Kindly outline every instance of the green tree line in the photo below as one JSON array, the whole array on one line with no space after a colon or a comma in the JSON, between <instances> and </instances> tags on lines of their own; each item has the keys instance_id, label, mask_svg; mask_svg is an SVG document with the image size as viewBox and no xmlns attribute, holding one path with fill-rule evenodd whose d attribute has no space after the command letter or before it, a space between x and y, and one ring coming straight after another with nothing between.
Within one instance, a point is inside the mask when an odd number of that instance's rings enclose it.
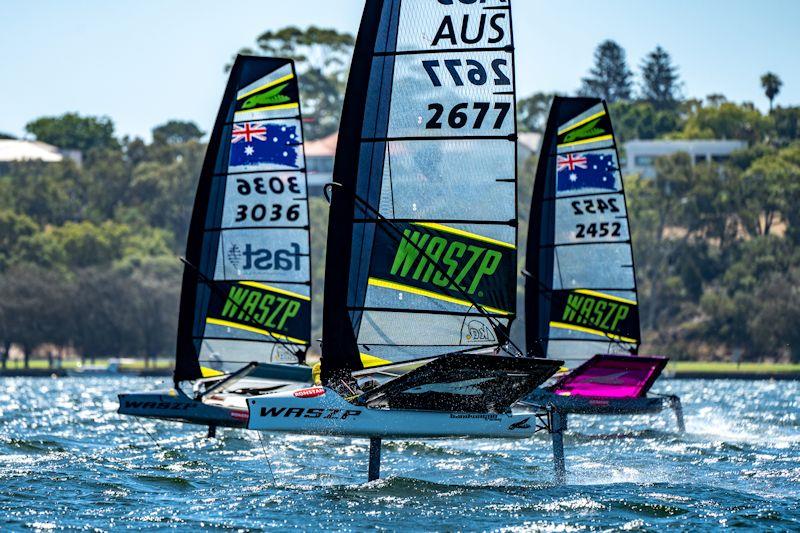
<instances>
[{"instance_id":1,"label":"green tree line","mask_svg":"<svg viewBox=\"0 0 800 533\"><path fill-rule=\"evenodd\" d=\"M800 192L800 108L779 105L780 79L771 73L760 80L773 109L763 114L753 104L729 102L719 93L700 100L684 98L677 69L666 51L658 47L640 64L638 89L622 50L603 42L598 48L595 65L582 82L579 93L610 97L612 118L620 138L722 138L746 140L748 146L725 163L696 164L683 153L657 160L654 180L625 175L640 291L646 351L687 359L723 357L738 348L750 359L800 357L800 340L794 324L800 317L798 300L800 217L794 208ZM28 162L0 165L0 360L4 363L12 343L27 356L57 357L69 351L85 357L128 355L148 358L173 355L182 266L177 257L183 254L196 185L205 150L204 133L194 123L172 120L152 129L152 141L116 136L112 119L69 114L35 119L26 126L30 137L84 154L82 164ZM327 30L290 28L261 35L256 52L296 56L305 98L312 103L312 127L306 129L309 138L321 137L336 130L352 37ZM327 207L320 197L310 199L314 293L313 338L320 337ZM519 124L531 131L541 131L552 95L536 94L519 100ZM520 241L524 243L536 157L523 164L520 176Z\"/></svg>"}]
</instances>

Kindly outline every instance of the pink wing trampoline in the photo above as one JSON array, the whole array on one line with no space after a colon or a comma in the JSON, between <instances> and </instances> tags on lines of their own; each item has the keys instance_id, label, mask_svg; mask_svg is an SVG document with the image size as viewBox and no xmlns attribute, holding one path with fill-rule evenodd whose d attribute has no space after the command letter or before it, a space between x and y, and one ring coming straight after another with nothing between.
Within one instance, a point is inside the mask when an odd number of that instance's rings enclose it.
<instances>
[{"instance_id":1,"label":"pink wing trampoline","mask_svg":"<svg viewBox=\"0 0 800 533\"><path fill-rule=\"evenodd\" d=\"M667 358L642 356L606 355L596 355L568 374L556 385L553 392L558 395L605 398L635 398L644 396L661 373L667 362Z\"/></svg>"}]
</instances>

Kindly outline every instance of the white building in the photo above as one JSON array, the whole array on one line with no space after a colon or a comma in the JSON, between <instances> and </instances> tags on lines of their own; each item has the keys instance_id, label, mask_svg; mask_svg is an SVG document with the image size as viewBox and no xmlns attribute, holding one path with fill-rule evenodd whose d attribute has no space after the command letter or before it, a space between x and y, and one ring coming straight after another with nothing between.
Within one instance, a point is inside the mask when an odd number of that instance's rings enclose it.
<instances>
[{"instance_id":1,"label":"white building","mask_svg":"<svg viewBox=\"0 0 800 533\"><path fill-rule=\"evenodd\" d=\"M732 152L746 147L746 142L738 140L701 140L633 140L624 144L625 150L625 161L623 169L626 175L637 173L647 178L655 178L655 158L682 152L688 153L694 164L709 162L716 162L721 163L727 160Z\"/></svg>"},{"instance_id":2,"label":"white building","mask_svg":"<svg viewBox=\"0 0 800 533\"><path fill-rule=\"evenodd\" d=\"M82 161L82 156L80 151L74 150L62 150L56 147L42 142L16 139L0 139L0 163L9 163L27 161L60 162L66 158L71 159L77 164L80 165Z\"/></svg>"}]
</instances>

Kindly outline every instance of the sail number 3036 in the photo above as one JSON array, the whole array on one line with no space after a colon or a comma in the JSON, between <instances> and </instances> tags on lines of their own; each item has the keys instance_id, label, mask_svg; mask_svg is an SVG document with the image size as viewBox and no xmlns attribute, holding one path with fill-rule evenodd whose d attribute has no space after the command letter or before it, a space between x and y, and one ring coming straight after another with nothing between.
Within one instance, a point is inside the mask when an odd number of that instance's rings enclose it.
<instances>
[{"instance_id":1,"label":"sail number 3036","mask_svg":"<svg viewBox=\"0 0 800 533\"><path fill-rule=\"evenodd\" d=\"M300 214L300 204L296 203L285 206L279 203L267 204L257 203L253 205L240 204L236 206L236 222L242 222L248 220L259 222L266 220L274 222L284 218L290 222L298 221ZM250 180L237 177L237 192L242 196L249 196L253 194L262 195L274 194L278 195L287 192L297 194L301 193L297 177L293 176L283 179L277 176L273 176L268 179L261 177L255 177Z\"/></svg>"},{"instance_id":2,"label":"sail number 3036","mask_svg":"<svg viewBox=\"0 0 800 533\"><path fill-rule=\"evenodd\" d=\"M237 191L240 195L247 196L253 193L264 195L270 193L277 194L281 194L288 190L289 192L297 194L301 192L297 177L292 176L284 180L276 175L266 180L262 177L256 177L252 179L252 183L246 179L240 178L236 179L237 185Z\"/></svg>"}]
</instances>

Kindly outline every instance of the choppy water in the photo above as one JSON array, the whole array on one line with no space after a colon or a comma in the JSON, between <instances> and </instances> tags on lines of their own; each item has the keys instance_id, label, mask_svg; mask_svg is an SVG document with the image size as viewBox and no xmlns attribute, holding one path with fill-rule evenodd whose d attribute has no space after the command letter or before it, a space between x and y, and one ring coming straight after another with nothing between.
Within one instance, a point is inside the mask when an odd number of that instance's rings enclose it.
<instances>
[{"instance_id":1,"label":"choppy water","mask_svg":"<svg viewBox=\"0 0 800 533\"><path fill-rule=\"evenodd\" d=\"M219 439L205 440L201 428L156 421L140 421L115 414L117 392L164 388L156 379L95 378L36 379L0 378L0 530L80 528L91 529L281 529L526 530L578 531L600 529L656 530L669 526L690 530L737 527L800 531L800 382L660 381L656 389L680 394L684 400L688 431L684 436L675 432L671 413L648 417L573 417L567 439L568 485L553 486L549 440L544 436L525 441L452 440L385 443L382 481L365 484L367 444L364 440L294 436L264 436L263 447L256 433L220 429ZM270 456L273 477L264 451Z\"/></svg>"}]
</instances>

